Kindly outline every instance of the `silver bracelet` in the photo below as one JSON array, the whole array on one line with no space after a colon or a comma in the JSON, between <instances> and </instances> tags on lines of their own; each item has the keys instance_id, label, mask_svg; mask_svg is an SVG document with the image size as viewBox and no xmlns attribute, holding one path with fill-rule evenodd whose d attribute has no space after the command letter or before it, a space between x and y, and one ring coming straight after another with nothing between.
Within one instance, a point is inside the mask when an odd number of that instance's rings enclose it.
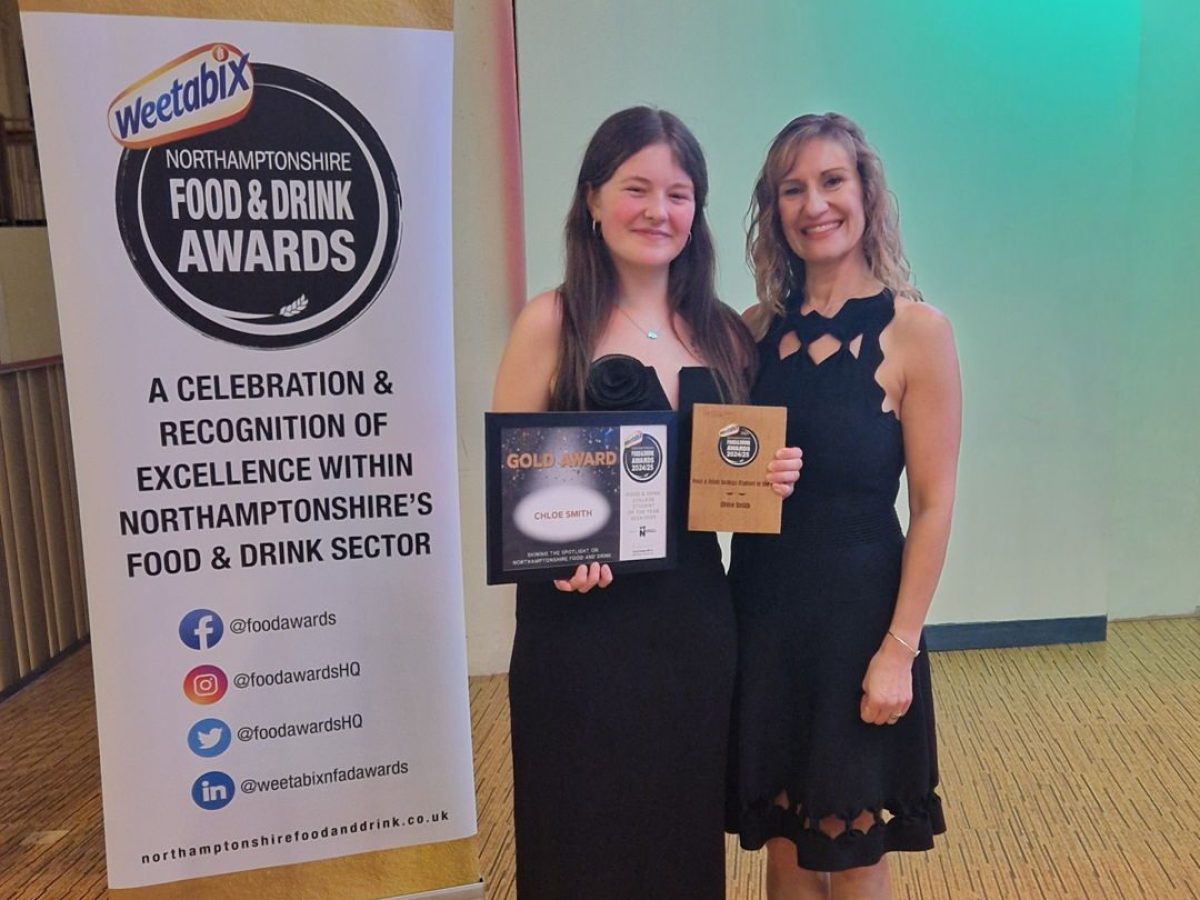
<instances>
[{"instance_id":1,"label":"silver bracelet","mask_svg":"<svg viewBox=\"0 0 1200 900\"><path fill-rule=\"evenodd\" d=\"M915 648L906 641L889 629L886 634L894 639L909 651L914 659L918 657L921 651Z\"/></svg>"}]
</instances>

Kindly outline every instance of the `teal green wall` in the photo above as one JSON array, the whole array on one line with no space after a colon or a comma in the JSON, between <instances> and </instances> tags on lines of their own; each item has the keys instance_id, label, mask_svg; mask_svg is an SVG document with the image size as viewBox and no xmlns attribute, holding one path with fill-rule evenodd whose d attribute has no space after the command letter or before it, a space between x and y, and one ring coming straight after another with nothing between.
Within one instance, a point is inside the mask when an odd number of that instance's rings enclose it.
<instances>
[{"instance_id":1,"label":"teal green wall","mask_svg":"<svg viewBox=\"0 0 1200 900\"><path fill-rule=\"evenodd\" d=\"M752 182L770 138L788 119L803 112L837 110L858 120L885 159L918 285L955 323L967 399L958 510L949 563L930 621L962 622L1104 614L1142 615L1193 610L1200 581L1200 479L1189 466L1197 442L1196 365L1185 341L1200 337L1194 305L1182 293L1197 281L1197 227L1187 208L1200 186L1200 164L1196 164L1200 20L1187 0L1008 1L916 0L901 5L879 0L752 0L708 4L614 0L596 5L517 0L528 285L531 292L554 285L561 269L561 224L584 143L605 114L643 101L671 109L689 122L707 151L712 183L710 213L720 252L722 297L739 309L753 302L753 286L743 261L744 215Z\"/></svg>"}]
</instances>

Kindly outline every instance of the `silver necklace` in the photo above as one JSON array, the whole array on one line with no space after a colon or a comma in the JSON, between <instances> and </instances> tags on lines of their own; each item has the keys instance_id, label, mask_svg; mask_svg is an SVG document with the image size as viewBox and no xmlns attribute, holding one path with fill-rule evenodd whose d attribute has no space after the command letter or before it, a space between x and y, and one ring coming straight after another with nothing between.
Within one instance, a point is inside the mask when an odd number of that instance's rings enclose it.
<instances>
[{"instance_id":1,"label":"silver necklace","mask_svg":"<svg viewBox=\"0 0 1200 900\"><path fill-rule=\"evenodd\" d=\"M637 322L629 312L623 307L618 304L617 309L640 331L650 340L657 340L659 336L658 330L644 328L641 324Z\"/></svg>"}]
</instances>

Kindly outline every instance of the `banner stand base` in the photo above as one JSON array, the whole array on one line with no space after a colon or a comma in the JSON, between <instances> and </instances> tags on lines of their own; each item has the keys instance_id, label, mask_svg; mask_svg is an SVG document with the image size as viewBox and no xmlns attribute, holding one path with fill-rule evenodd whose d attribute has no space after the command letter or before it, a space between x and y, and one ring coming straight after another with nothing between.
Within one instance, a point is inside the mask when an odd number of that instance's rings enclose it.
<instances>
[{"instance_id":1,"label":"banner stand base","mask_svg":"<svg viewBox=\"0 0 1200 900\"><path fill-rule=\"evenodd\" d=\"M387 898L387 900L484 900L484 881L474 884L447 888L415 894L407 894L399 897Z\"/></svg>"}]
</instances>

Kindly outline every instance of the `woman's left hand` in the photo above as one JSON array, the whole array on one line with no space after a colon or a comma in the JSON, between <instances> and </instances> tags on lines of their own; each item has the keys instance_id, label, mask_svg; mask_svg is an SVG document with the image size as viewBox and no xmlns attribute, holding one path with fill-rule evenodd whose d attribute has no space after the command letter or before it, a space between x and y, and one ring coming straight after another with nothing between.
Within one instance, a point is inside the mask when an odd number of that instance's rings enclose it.
<instances>
[{"instance_id":1,"label":"woman's left hand","mask_svg":"<svg viewBox=\"0 0 1200 900\"><path fill-rule=\"evenodd\" d=\"M886 639L872 658L862 684L863 692L860 703L860 716L865 723L878 725L895 725L908 710L912 701L912 663L915 657L896 642Z\"/></svg>"},{"instance_id":2,"label":"woman's left hand","mask_svg":"<svg viewBox=\"0 0 1200 900\"><path fill-rule=\"evenodd\" d=\"M798 447L785 447L776 451L774 458L768 465L767 479L775 493L784 498L789 497L793 492L803 464L803 451Z\"/></svg>"}]
</instances>

